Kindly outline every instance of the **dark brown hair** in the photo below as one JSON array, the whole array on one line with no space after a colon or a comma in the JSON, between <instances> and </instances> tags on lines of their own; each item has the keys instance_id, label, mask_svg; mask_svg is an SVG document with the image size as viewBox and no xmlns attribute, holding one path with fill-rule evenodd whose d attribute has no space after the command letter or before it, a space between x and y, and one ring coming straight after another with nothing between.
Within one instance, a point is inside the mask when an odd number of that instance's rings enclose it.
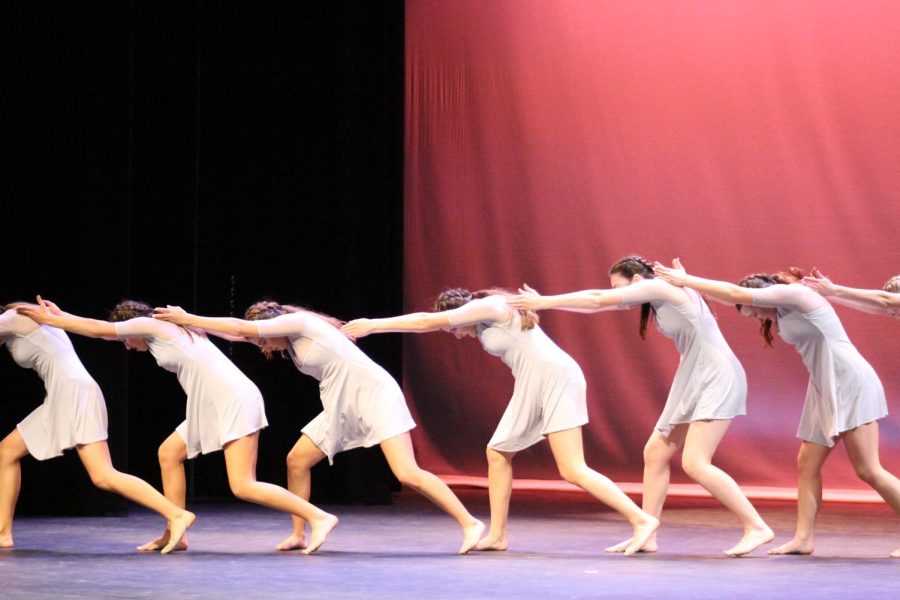
<instances>
[{"instance_id":1,"label":"dark brown hair","mask_svg":"<svg viewBox=\"0 0 900 600\"><path fill-rule=\"evenodd\" d=\"M511 291L500 288L489 288L473 292L463 288L453 288L444 291L434 300L432 312L440 312L457 308L466 304L473 300L495 295L510 297L514 295ZM533 310L517 310L520 317L520 327L523 332L535 327L539 322L539 315Z\"/></svg>"},{"instance_id":2,"label":"dark brown hair","mask_svg":"<svg viewBox=\"0 0 900 600\"><path fill-rule=\"evenodd\" d=\"M112 322L121 322L140 317L153 318L153 308L141 301L125 299L119 302L108 314L108 320ZM191 326L176 325L186 331L191 338L195 335L206 337L206 333Z\"/></svg>"},{"instance_id":3,"label":"dark brown hair","mask_svg":"<svg viewBox=\"0 0 900 600\"><path fill-rule=\"evenodd\" d=\"M635 275L640 275L646 279L650 279L655 278L655 273L651 262L637 255L628 255L618 261L609 268L608 275L617 274L624 277L630 281ZM655 310L651 303L645 303L641 305L641 312L639 332L641 338L645 340L647 327L650 320L655 317Z\"/></svg>"},{"instance_id":4,"label":"dark brown hair","mask_svg":"<svg viewBox=\"0 0 900 600\"><path fill-rule=\"evenodd\" d=\"M769 287L778 284L792 283L802 279L802 274L798 277L793 272L794 269L803 273L798 269L792 268L787 271L788 277L783 276L784 272L772 275L761 273L747 275L739 281L737 285L744 288L757 289ZM761 322L760 333L765 341L766 346L771 347L774 338L771 329L773 323L771 319L766 319ZM742 309L742 304L736 304L735 306L739 313Z\"/></svg>"},{"instance_id":5,"label":"dark brown hair","mask_svg":"<svg viewBox=\"0 0 900 600\"><path fill-rule=\"evenodd\" d=\"M272 300L261 300L248 307L243 318L251 321L271 319L284 314L291 313L305 312L313 314L319 317L334 327L340 329L345 322L326 314L319 312L293 305L282 304Z\"/></svg>"},{"instance_id":6,"label":"dark brown hair","mask_svg":"<svg viewBox=\"0 0 900 600\"><path fill-rule=\"evenodd\" d=\"M141 301L129 300L123 300L116 305L109 313L108 320L112 322L120 322L139 317L148 317L152 318L153 310L149 305Z\"/></svg>"},{"instance_id":7,"label":"dark brown hair","mask_svg":"<svg viewBox=\"0 0 900 600\"><path fill-rule=\"evenodd\" d=\"M285 314L303 312L314 314L337 329L340 329L344 322L336 318L326 314L293 305L285 305L273 300L261 300L248 307L245 312L244 319L250 321L265 320L275 318ZM272 351L266 348L260 347L261 352L269 359L272 357ZM283 351L280 356L284 357Z\"/></svg>"}]
</instances>

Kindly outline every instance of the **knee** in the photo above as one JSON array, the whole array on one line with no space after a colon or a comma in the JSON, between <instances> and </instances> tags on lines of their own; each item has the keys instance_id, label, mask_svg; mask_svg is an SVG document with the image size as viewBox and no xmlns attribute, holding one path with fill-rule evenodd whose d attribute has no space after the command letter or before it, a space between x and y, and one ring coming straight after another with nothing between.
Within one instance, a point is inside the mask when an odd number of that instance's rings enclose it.
<instances>
[{"instance_id":1,"label":"knee","mask_svg":"<svg viewBox=\"0 0 900 600\"><path fill-rule=\"evenodd\" d=\"M655 440L654 435L645 445L643 451L643 458L645 466L656 467L667 466L670 460L671 454L665 445Z\"/></svg>"},{"instance_id":2,"label":"knee","mask_svg":"<svg viewBox=\"0 0 900 600\"><path fill-rule=\"evenodd\" d=\"M500 452L491 448L487 448L486 453L488 465L490 467L500 467L509 464L512 460Z\"/></svg>"},{"instance_id":3,"label":"knee","mask_svg":"<svg viewBox=\"0 0 900 600\"><path fill-rule=\"evenodd\" d=\"M402 485L415 489L419 489L421 486L421 480L422 470L416 467L404 467L404 468L393 470L394 475Z\"/></svg>"},{"instance_id":4,"label":"knee","mask_svg":"<svg viewBox=\"0 0 900 600\"><path fill-rule=\"evenodd\" d=\"M14 463L19 461L20 457L9 445L0 443L0 463L6 465Z\"/></svg>"},{"instance_id":5,"label":"knee","mask_svg":"<svg viewBox=\"0 0 900 600\"><path fill-rule=\"evenodd\" d=\"M251 500L252 492L251 494L252 486L250 481L236 481L230 480L229 483L230 490L235 497L241 500L247 501Z\"/></svg>"},{"instance_id":6,"label":"knee","mask_svg":"<svg viewBox=\"0 0 900 600\"><path fill-rule=\"evenodd\" d=\"M178 453L169 448L165 445L160 446L157 453L160 466L164 469L174 467L180 465L182 461Z\"/></svg>"},{"instance_id":7,"label":"knee","mask_svg":"<svg viewBox=\"0 0 900 600\"><path fill-rule=\"evenodd\" d=\"M801 452L797 457L797 468L799 477L803 478L816 477L819 475L820 461L815 460Z\"/></svg>"},{"instance_id":8,"label":"knee","mask_svg":"<svg viewBox=\"0 0 900 600\"><path fill-rule=\"evenodd\" d=\"M866 464L862 465L853 465L857 476L863 481L871 486L875 484L882 469L879 464Z\"/></svg>"},{"instance_id":9,"label":"knee","mask_svg":"<svg viewBox=\"0 0 900 600\"><path fill-rule=\"evenodd\" d=\"M710 462L699 457L688 454L683 454L681 464L683 470L690 478L695 480L702 475L704 471L710 466Z\"/></svg>"},{"instance_id":10,"label":"knee","mask_svg":"<svg viewBox=\"0 0 900 600\"><path fill-rule=\"evenodd\" d=\"M105 470L100 472L92 472L89 474L93 485L99 489L106 491L111 491L113 487L112 481L114 472Z\"/></svg>"},{"instance_id":11,"label":"knee","mask_svg":"<svg viewBox=\"0 0 900 600\"><path fill-rule=\"evenodd\" d=\"M567 482L573 484L578 485L587 469L586 464L582 463L580 464L559 464L558 469L561 477Z\"/></svg>"},{"instance_id":12,"label":"knee","mask_svg":"<svg viewBox=\"0 0 900 600\"><path fill-rule=\"evenodd\" d=\"M305 472L310 470L312 466L310 462L302 453L291 450L286 457L286 465L288 470L295 473L300 472Z\"/></svg>"}]
</instances>

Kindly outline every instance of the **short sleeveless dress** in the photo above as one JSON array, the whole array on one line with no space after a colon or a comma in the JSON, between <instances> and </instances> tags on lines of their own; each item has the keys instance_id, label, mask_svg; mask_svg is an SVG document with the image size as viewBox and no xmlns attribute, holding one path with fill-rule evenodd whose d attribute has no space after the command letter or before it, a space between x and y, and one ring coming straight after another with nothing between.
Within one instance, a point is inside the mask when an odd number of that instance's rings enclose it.
<instances>
[{"instance_id":1,"label":"short sleeveless dress","mask_svg":"<svg viewBox=\"0 0 900 600\"><path fill-rule=\"evenodd\" d=\"M287 337L290 343L288 352L298 370L318 380L323 411L301 430L326 455L330 463L338 452L359 447L370 447L413 429L415 425L399 386L390 374L377 364L336 328L313 313L302 311L256 322L260 337Z\"/></svg>"},{"instance_id":2,"label":"short sleeveless dress","mask_svg":"<svg viewBox=\"0 0 900 600\"><path fill-rule=\"evenodd\" d=\"M30 413L17 427L30 454L38 460L44 460L62 455L64 450L81 445L107 440L107 413L102 391L80 362L69 338L63 330L43 325L27 335L9 335L4 338L14 361L20 366L34 370L44 382L46 394L43 404Z\"/></svg>"}]
</instances>

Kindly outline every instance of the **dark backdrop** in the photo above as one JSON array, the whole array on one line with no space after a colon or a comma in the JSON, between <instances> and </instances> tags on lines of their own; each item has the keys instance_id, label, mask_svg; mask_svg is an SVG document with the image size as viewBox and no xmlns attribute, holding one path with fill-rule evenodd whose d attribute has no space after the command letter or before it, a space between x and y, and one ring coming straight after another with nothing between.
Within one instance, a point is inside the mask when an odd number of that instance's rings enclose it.
<instances>
[{"instance_id":1,"label":"dark backdrop","mask_svg":"<svg viewBox=\"0 0 900 600\"><path fill-rule=\"evenodd\" d=\"M99 318L121 298L131 297L215 315L238 315L261 296L302 303L342 318L399 311L402 268L403 3L399 2L109 2L3 3L4 44L0 178L4 245L0 300L29 299L39 292L74 313ZM72 337L83 362L103 388L110 414L110 444L116 465L159 486L156 447L184 417L184 396L173 374L160 370L149 355L128 354L120 344ZM259 478L284 483L284 458L305 423L321 409L316 382L300 374L289 361L265 361L253 347L221 346L264 392L270 427L261 435ZM107 511L122 506L116 497L93 490L72 452L46 463L25 459L19 511ZM341 454L334 468L315 469L313 500L385 502L393 483L378 449ZM16 367L5 351L0 354L0 431L7 432L42 400L42 387L33 373ZM229 497L221 452L190 462L191 496L195 498ZM399 339L385 335L366 344L366 351L399 377Z\"/></svg>"}]
</instances>

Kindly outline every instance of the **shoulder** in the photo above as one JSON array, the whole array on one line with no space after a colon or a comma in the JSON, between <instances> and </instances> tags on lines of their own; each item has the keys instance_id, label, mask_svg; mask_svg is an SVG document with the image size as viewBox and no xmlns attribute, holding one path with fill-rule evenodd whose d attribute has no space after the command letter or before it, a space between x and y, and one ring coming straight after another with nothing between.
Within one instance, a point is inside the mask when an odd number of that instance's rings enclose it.
<instances>
[{"instance_id":1,"label":"shoulder","mask_svg":"<svg viewBox=\"0 0 900 600\"><path fill-rule=\"evenodd\" d=\"M0 315L0 335L28 335L41 326L29 318L19 314L14 310L7 310Z\"/></svg>"}]
</instances>

